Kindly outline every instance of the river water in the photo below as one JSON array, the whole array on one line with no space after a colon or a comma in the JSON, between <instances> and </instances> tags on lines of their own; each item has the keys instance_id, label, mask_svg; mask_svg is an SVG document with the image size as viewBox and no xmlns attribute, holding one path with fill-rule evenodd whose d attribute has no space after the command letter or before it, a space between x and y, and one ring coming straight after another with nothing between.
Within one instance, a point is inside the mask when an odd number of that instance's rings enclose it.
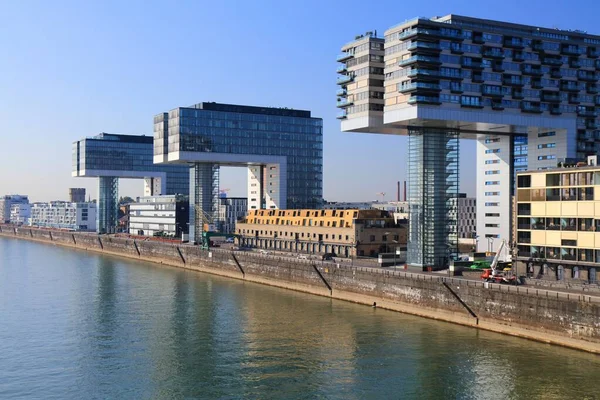
<instances>
[{"instance_id":1,"label":"river water","mask_svg":"<svg viewBox=\"0 0 600 400\"><path fill-rule=\"evenodd\" d=\"M340 301L161 266L13 239L0 238L0 398L79 399L272 399L600 399L600 360L598 356Z\"/></svg>"}]
</instances>

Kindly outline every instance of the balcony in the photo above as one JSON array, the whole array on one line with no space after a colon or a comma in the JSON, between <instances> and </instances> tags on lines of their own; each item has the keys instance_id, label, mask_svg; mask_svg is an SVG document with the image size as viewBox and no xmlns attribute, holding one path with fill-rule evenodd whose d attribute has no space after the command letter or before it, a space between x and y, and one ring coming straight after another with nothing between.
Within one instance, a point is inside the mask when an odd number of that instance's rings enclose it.
<instances>
[{"instance_id":1,"label":"balcony","mask_svg":"<svg viewBox=\"0 0 600 400\"><path fill-rule=\"evenodd\" d=\"M579 96L575 95L569 95L568 98L568 102L571 104L578 104L580 103L580 99Z\"/></svg>"},{"instance_id":2,"label":"balcony","mask_svg":"<svg viewBox=\"0 0 600 400\"><path fill-rule=\"evenodd\" d=\"M421 41L414 41L408 46L408 50L410 51L419 50L424 50L441 51L439 44Z\"/></svg>"},{"instance_id":3,"label":"balcony","mask_svg":"<svg viewBox=\"0 0 600 400\"><path fill-rule=\"evenodd\" d=\"M585 110L582 109L577 111L577 115L582 117L595 118L597 117L598 113L594 110L587 109ZM586 121L586 125L587 127L587 123Z\"/></svg>"},{"instance_id":4,"label":"balcony","mask_svg":"<svg viewBox=\"0 0 600 400\"><path fill-rule=\"evenodd\" d=\"M464 68L480 69L484 68L481 61L481 60L474 59L476 60L470 59L463 59L461 62L461 66Z\"/></svg>"},{"instance_id":5,"label":"balcony","mask_svg":"<svg viewBox=\"0 0 600 400\"><path fill-rule=\"evenodd\" d=\"M412 82L407 84L400 86L399 91L401 93L405 93L410 92L416 90L422 90L439 91L442 89L441 88L439 84L423 82Z\"/></svg>"},{"instance_id":6,"label":"balcony","mask_svg":"<svg viewBox=\"0 0 600 400\"><path fill-rule=\"evenodd\" d=\"M524 44L521 38L512 38L508 38L504 40L504 47L506 47L518 49L522 49L524 48Z\"/></svg>"},{"instance_id":7,"label":"balcony","mask_svg":"<svg viewBox=\"0 0 600 400\"><path fill-rule=\"evenodd\" d=\"M563 64L563 62L561 58L556 58L546 57L542 59L542 64L556 66L562 66Z\"/></svg>"},{"instance_id":8,"label":"balcony","mask_svg":"<svg viewBox=\"0 0 600 400\"><path fill-rule=\"evenodd\" d=\"M336 96L341 97L347 96L347 90L345 88L341 88L336 91Z\"/></svg>"},{"instance_id":9,"label":"balcony","mask_svg":"<svg viewBox=\"0 0 600 400\"><path fill-rule=\"evenodd\" d=\"M438 96L424 96L419 95L415 96L411 96L408 101L408 104L441 104L441 102Z\"/></svg>"},{"instance_id":10,"label":"balcony","mask_svg":"<svg viewBox=\"0 0 600 400\"><path fill-rule=\"evenodd\" d=\"M441 36L445 36L438 30L434 29L430 29L421 27L411 29L407 30L400 33L399 38L401 40L405 40L413 37L419 35Z\"/></svg>"},{"instance_id":11,"label":"balcony","mask_svg":"<svg viewBox=\"0 0 600 400\"><path fill-rule=\"evenodd\" d=\"M339 54L336 59L339 62L343 62L348 60L354 57L354 55L350 53L345 52L340 54Z\"/></svg>"},{"instance_id":12,"label":"balcony","mask_svg":"<svg viewBox=\"0 0 600 400\"><path fill-rule=\"evenodd\" d=\"M435 57L420 55L416 55L409 58L401 60L400 61L398 65L402 67L405 66L416 63L423 64L441 64L439 57Z\"/></svg>"},{"instance_id":13,"label":"balcony","mask_svg":"<svg viewBox=\"0 0 600 400\"><path fill-rule=\"evenodd\" d=\"M451 43L451 45L450 49L452 53L457 54L463 54L464 52L462 45L459 43Z\"/></svg>"},{"instance_id":14,"label":"balcony","mask_svg":"<svg viewBox=\"0 0 600 400\"><path fill-rule=\"evenodd\" d=\"M347 117L347 113L344 109L344 111L340 111L337 115L336 118L339 119L346 119Z\"/></svg>"},{"instance_id":15,"label":"balcony","mask_svg":"<svg viewBox=\"0 0 600 400\"><path fill-rule=\"evenodd\" d=\"M516 50L513 54L513 61L519 61L517 62L525 61L525 59L522 53L523 52L517 51Z\"/></svg>"},{"instance_id":16,"label":"balcony","mask_svg":"<svg viewBox=\"0 0 600 400\"><path fill-rule=\"evenodd\" d=\"M581 62L576 58L571 58L569 61L569 66L572 68L581 68Z\"/></svg>"},{"instance_id":17,"label":"balcony","mask_svg":"<svg viewBox=\"0 0 600 400\"><path fill-rule=\"evenodd\" d=\"M598 93L598 89L597 85L593 84L588 84L587 86L586 84L586 89L587 93L592 94L596 94Z\"/></svg>"},{"instance_id":18,"label":"balcony","mask_svg":"<svg viewBox=\"0 0 600 400\"><path fill-rule=\"evenodd\" d=\"M539 104L529 104L526 102L525 102L521 105L521 109L523 112L532 113L542 113L543 111L540 106Z\"/></svg>"},{"instance_id":19,"label":"balcony","mask_svg":"<svg viewBox=\"0 0 600 400\"><path fill-rule=\"evenodd\" d=\"M598 129L599 125L598 124L595 120L589 120L585 122L585 125L586 129L591 129L593 130Z\"/></svg>"},{"instance_id":20,"label":"balcony","mask_svg":"<svg viewBox=\"0 0 600 400\"><path fill-rule=\"evenodd\" d=\"M483 85L482 90L482 94L489 96L496 97L503 97L502 87L493 86L489 86Z\"/></svg>"},{"instance_id":21,"label":"balcony","mask_svg":"<svg viewBox=\"0 0 600 400\"><path fill-rule=\"evenodd\" d=\"M523 74L528 75L539 76L543 75L543 72L539 66L536 66L528 64L522 64L521 66L521 70Z\"/></svg>"},{"instance_id":22,"label":"balcony","mask_svg":"<svg viewBox=\"0 0 600 400\"><path fill-rule=\"evenodd\" d=\"M541 79L537 78L531 80L531 87L535 89L542 89L543 87L542 82L541 84Z\"/></svg>"},{"instance_id":23,"label":"balcony","mask_svg":"<svg viewBox=\"0 0 600 400\"><path fill-rule=\"evenodd\" d=\"M597 79L596 74L592 72L589 73L585 71L579 71L578 75L578 79L586 81L596 81Z\"/></svg>"},{"instance_id":24,"label":"balcony","mask_svg":"<svg viewBox=\"0 0 600 400\"><path fill-rule=\"evenodd\" d=\"M349 99L343 98L337 101L336 107L341 108L349 106L353 104L353 102L348 100Z\"/></svg>"},{"instance_id":25,"label":"balcony","mask_svg":"<svg viewBox=\"0 0 600 400\"><path fill-rule=\"evenodd\" d=\"M496 58L500 59L504 58L504 53L501 48L490 47L485 49L484 48L483 54L485 57L492 58Z\"/></svg>"},{"instance_id":26,"label":"balcony","mask_svg":"<svg viewBox=\"0 0 600 400\"><path fill-rule=\"evenodd\" d=\"M561 115L562 113L561 108L558 106L550 106L549 110L551 115Z\"/></svg>"},{"instance_id":27,"label":"balcony","mask_svg":"<svg viewBox=\"0 0 600 400\"><path fill-rule=\"evenodd\" d=\"M562 74L559 69L555 69L550 72L551 79L552 78L558 79L562 78Z\"/></svg>"},{"instance_id":28,"label":"balcony","mask_svg":"<svg viewBox=\"0 0 600 400\"><path fill-rule=\"evenodd\" d=\"M597 49L590 47L588 47L588 49L587 54L589 58L598 58L600 55L600 51L597 50Z\"/></svg>"},{"instance_id":29,"label":"balcony","mask_svg":"<svg viewBox=\"0 0 600 400\"><path fill-rule=\"evenodd\" d=\"M409 77L415 77L419 76L428 77L438 77L440 74L440 72L436 70L418 68L414 68L409 71L407 75Z\"/></svg>"},{"instance_id":30,"label":"balcony","mask_svg":"<svg viewBox=\"0 0 600 400\"><path fill-rule=\"evenodd\" d=\"M524 95L522 91L520 90L513 90L512 95L513 99L517 99L519 100L524 98Z\"/></svg>"},{"instance_id":31,"label":"balcony","mask_svg":"<svg viewBox=\"0 0 600 400\"><path fill-rule=\"evenodd\" d=\"M578 92L579 91L579 87L578 86L575 82L563 81L562 81L560 85L560 90L567 91L574 91Z\"/></svg>"},{"instance_id":32,"label":"balcony","mask_svg":"<svg viewBox=\"0 0 600 400\"><path fill-rule=\"evenodd\" d=\"M354 78L351 76L339 76L337 79L337 84L340 85L344 85L348 83L353 81Z\"/></svg>"},{"instance_id":33,"label":"balcony","mask_svg":"<svg viewBox=\"0 0 600 400\"><path fill-rule=\"evenodd\" d=\"M558 94L554 93L542 93L542 100L546 102L560 102L561 100L560 96Z\"/></svg>"},{"instance_id":34,"label":"balcony","mask_svg":"<svg viewBox=\"0 0 600 400\"><path fill-rule=\"evenodd\" d=\"M560 50L562 54L569 55L579 56L579 51L577 46L573 45L563 45Z\"/></svg>"},{"instance_id":35,"label":"balcony","mask_svg":"<svg viewBox=\"0 0 600 400\"><path fill-rule=\"evenodd\" d=\"M504 107L501 102L492 102L492 104L491 106L493 110L504 110Z\"/></svg>"},{"instance_id":36,"label":"balcony","mask_svg":"<svg viewBox=\"0 0 600 400\"><path fill-rule=\"evenodd\" d=\"M516 86L523 86L523 82L520 76L516 75L508 76L505 75L503 78L503 84L507 85Z\"/></svg>"},{"instance_id":37,"label":"balcony","mask_svg":"<svg viewBox=\"0 0 600 400\"><path fill-rule=\"evenodd\" d=\"M485 42L482 34L479 34L473 33L472 37L472 41L473 43L482 44Z\"/></svg>"},{"instance_id":38,"label":"balcony","mask_svg":"<svg viewBox=\"0 0 600 400\"><path fill-rule=\"evenodd\" d=\"M347 72L347 68L346 64L340 64L342 65L338 65L336 72L340 74Z\"/></svg>"},{"instance_id":39,"label":"balcony","mask_svg":"<svg viewBox=\"0 0 600 400\"><path fill-rule=\"evenodd\" d=\"M484 81L483 75L480 73L473 73L471 78L472 82L479 83L483 83Z\"/></svg>"}]
</instances>

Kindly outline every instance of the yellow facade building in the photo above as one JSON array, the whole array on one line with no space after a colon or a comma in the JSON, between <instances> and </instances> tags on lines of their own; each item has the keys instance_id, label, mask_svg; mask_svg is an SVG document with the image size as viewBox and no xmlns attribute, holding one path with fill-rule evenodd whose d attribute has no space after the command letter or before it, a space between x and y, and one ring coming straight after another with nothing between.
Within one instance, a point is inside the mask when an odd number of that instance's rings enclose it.
<instances>
[{"instance_id":1,"label":"yellow facade building","mask_svg":"<svg viewBox=\"0 0 600 400\"><path fill-rule=\"evenodd\" d=\"M236 231L241 246L251 246L266 249L317 254L334 253L340 257L361 256L375 256L380 253L387 253L406 248L407 238L407 221L396 221L390 212L375 209L361 210L356 209L338 210L289 210L275 209L273 210L251 210L246 217L236 223Z\"/></svg>"},{"instance_id":2,"label":"yellow facade building","mask_svg":"<svg viewBox=\"0 0 600 400\"><path fill-rule=\"evenodd\" d=\"M567 280L594 283L598 282L600 267L600 166L585 166L536 171L520 172L517 176L516 211L516 233L518 268L532 278Z\"/></svg>"}]
</instances>

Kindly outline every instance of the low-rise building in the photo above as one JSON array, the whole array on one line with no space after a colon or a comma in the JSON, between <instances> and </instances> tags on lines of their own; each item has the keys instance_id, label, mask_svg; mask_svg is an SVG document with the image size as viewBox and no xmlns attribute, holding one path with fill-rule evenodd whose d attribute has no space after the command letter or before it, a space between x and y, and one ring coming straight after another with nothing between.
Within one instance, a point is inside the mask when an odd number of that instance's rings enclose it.
<instances>
[{"instance_id":1,"label":"low-rise building","mask_svg":"<svg viewBox=\"0 0 600 400\"><path fill-rule=\"evenodd\" d=\"M248 205L247 198L239 197L221 197L219 200L219 211L218 220L220 224L219 231L226 233L235 233L235 226L236 222L247 214Z\"/></svg>"},{"instance_id":2,"label":"low-rise building","mask_svg":"<svg viewBox=\"0 0 600 400\"><path fill-rule=\"evenodd\" d=\"M30 225L34 226L56 228L83 231L96 231L96 213L97 208L95 203L78 203L59 201L54 201L49 203L33 203L31 208Z\"/></svg>"},{"instance_id":3,"label":"low-rise building","mask_svg":"<svg viewBox=\"0 0 600 400\"><path fill-rule=\"evenodd\" d=\"M518 272L534 278L557 280L573 280L584 282L597 283L600 275L600 166L586 166L521 172L517 174L516 223L516 252Z\"/></svg>"},{"instance_id":4,"label":"low-rise building","mask_svg":"<svg viewBox=\"0 0 600 400\"><path fill-rule=\"evenodd\" d=\"M150 236L179 237L183 233L188 233L189 227L189 204L186 196L180 195L165 195L163 196L150 196L138 198L136 202L129 204L129 233L137 235Z\"/></svg>"},{"instance_id":5,"label":"low-rise building","mask_svg":"<svg viewBox=\"0 0 600 400\"><path fill-rule=\"evenodd\" d=\"M12 205L10 211L10 223L16 225L29 225L31 212L31 204L27 203L17 203Z\"/></svg>"},{"instance_id":6,"label":"low-rise building","mask_svg":"<svg viewBox=\"0 0 600 400\"><path fill-rule=\"evenodd\" d=\"M344 257L357 256L376 256L380 253L390 253L405 248L407 241L407 223L397 223L390 212L375 209L363 210L356 209L338 210L251 210L247 216L236 224L236 232L240 245L267 249L318 254L331 253Z\"/></svg>"},{"instance_id":7,"label":"low-rise building","mask_svg":"<svg viewBox=\"0 0 600 400\"><path fill-rule=\"evenodd\" d=\"M0 223L9 223L10 221L11 206L14 204L28 204L29 200L27 195L5 195L0 197Z\"/></svg>"}]
</instances>

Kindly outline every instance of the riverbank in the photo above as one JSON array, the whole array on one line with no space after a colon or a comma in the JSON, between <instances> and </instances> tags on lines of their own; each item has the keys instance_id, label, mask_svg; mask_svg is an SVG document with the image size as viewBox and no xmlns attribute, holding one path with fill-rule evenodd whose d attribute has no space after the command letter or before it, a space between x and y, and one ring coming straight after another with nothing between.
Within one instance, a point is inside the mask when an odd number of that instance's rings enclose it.
<instances>
[{"instance_id":1,"label":"riverbank","mask_svg":"<svg viewBox=\"0 0 600 400\"><path fill-rule=\"evenodd\" d=\"M307 260L293 260L247 252L234 252L218 249L207 251L194 246L136 240L89 234L5 226L0 226L0 236L23 239L146 261L319 295L391 310L487 330L600 354L600 301L597 297L483 283L443 277L367 268L315 263Z\"/></svg>"}]
</instances>

